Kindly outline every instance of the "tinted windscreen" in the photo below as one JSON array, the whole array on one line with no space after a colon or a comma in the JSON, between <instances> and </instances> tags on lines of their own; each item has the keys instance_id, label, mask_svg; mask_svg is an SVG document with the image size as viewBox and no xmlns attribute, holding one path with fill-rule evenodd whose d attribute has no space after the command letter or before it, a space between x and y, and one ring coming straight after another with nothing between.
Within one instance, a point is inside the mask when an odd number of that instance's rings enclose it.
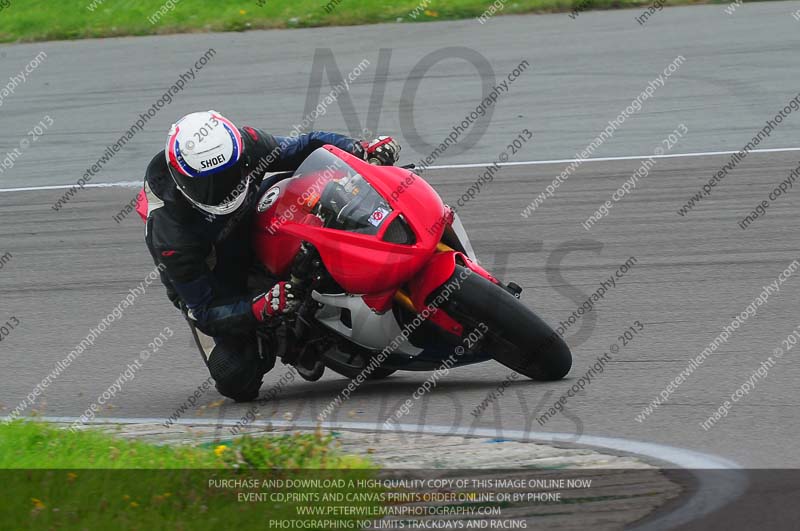
<instances>
[{"instance_id":1,"label":"tinted windscreen","mask_svg":"<svg viewBox=\"0 0 800 531\"><path fill-rule=\"evenodd\" d=\"M327 181L322 191L314 212L324 220L324 227L366 234L376 234L384 221L392 211L385 199L359 174L350 166L327 150L320 149L315 152L298 168L296 175L301 175L305 178L313 177L317 180Z\"/></svg>"}]
</instances>

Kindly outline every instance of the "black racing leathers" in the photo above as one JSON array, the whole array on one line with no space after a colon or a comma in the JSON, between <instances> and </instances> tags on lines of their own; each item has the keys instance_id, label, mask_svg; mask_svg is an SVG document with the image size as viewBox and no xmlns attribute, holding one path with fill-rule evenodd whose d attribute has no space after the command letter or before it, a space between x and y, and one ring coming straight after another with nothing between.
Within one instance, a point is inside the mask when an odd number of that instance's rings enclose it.
<instances>
[{"instance_id":1,"label":"black racing leathers","mask_svg":"<svg viewBox=\"0 0 800 531\"><path fill-rule=\"evenodd\" d=\"M146 228L146 242L156 264L163 264L161 279L172 302L186 311L198 328L206 334L214 337L245 334L255 329L257 321L251 309L251 299L259 293L247 293L247 279L252 260L250 233L253 207L266 172L293 171L316 149L329 143L363 158L363 148L360 142L339 134L319 132L308 133L294 138L273 136L252 128L240 128L245 146L244 152L252 180L248 188L245 204L234 213L224 216L214 216L196 209L181 194L170 175L163 150L154 157L147 168L145 183L149 206Z\"/></svg>"}]
</instances>

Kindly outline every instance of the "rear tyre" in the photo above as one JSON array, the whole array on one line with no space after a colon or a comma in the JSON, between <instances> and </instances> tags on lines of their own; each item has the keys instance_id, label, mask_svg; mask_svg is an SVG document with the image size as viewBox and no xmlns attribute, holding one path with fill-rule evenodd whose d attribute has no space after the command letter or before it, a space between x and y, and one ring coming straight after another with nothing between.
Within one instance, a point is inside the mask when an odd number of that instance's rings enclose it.
<instances>
[{"instance_id":1,"label":"rear tyre","mask_svg":"<svg viewBox=\"0 0 800 531\"><path fill-rule=\"evenodd\" d=\"M466 273L466 268L456 265L456 270L448 285L455 285L455 279L466 277L442 308L467 328L476 328L479 323L484 323L489 330L485 336L483 348L490 353L496 361L532 379L544 381L559 380L568 374L572 364L572 357L569 347L555 331L519 300L501 286L495 284L476 273Z\"/></svg>"}]
</instances>

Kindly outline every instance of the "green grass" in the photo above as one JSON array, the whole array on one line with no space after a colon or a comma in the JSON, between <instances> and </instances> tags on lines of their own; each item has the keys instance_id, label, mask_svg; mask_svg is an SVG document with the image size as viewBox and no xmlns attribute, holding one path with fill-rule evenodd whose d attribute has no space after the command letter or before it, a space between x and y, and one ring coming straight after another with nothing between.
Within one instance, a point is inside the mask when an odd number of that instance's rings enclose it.
<instances>
[{"instance_id":1,"label":"green grass","mask_svg":"<svg viewBox=\"0 0 800 531\"><path fill-rule=\"evenodd\" d=\"M205 31L240 31L250 29L306 27L361 24L385 22L417 22L478 17L493 3L487 0L399 0L391 2L366 2L362 0L344 0L327 12L328 0L266 0L262 8L257 0L238 2L232 5L214 0L181 0L154 25L147 19L165 5L164 0L27 0L0 0L0 6L10 2L8 7L0 9L0 42L69 39ZM567 11L578 5L594 8L613 8L650 5L652 1L634 0L508 0L500 14ZM666 4L704 3L697 0L667 0ZM424 7L415 18L411 16L419 6ZM92 12L87 8L96 5Z\"/></svg>"},{"instance_id":2,"label":"green grass","mask_svg":"<svg viewBox=\"0 0 800 531\"><path fill-rule=\"evenodd\" d=\"M370 465L362 459L339 455L330 451L332 438L318 433L257 438L246 437L212 446L202 445L198 447L157 445L132 440L118 439L94 430L71 432L40 423L19 421L0 426L0 469L16 468L20 469L43 468L49 469L72 468L99 469L165 469L188 468L237 469L310 468L364 468Z\"/></svg>"},{"instance_id":3,"label":"green grass","mask_svg":"<svg viewBox=\"0 0 800 531\"><path fill-rule=\"evenodd\" d=\"M370 462L357 457L340 455L332 449L331 438L316 434L240 439L221 443L196 446L165 446L116 438L96 431L71 432L39 423L18 421L0 427L0 480L4 486L0 505L0 529L206 529L251 528L254 522L266 523L266 519L298 519L297 507L305 504L289 500L246 502L238 499L238 492L280 492L308 494L335 491L347 492L355 489L281 488L224 488L209 481L224 479L307 479L311 478L366 479L374 477L375 471ZM334 516L330 518L358 524L358 517ZM377 503L329 503L325 505L356 505L379 507Z\"/></svg>"}]
</instances>

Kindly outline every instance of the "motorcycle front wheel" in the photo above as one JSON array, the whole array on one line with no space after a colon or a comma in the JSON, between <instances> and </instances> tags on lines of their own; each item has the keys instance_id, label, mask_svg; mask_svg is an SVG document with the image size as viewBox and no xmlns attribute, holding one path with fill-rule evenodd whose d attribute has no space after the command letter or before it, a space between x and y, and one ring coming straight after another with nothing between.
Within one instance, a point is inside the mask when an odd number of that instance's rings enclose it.
<instances>
[{"instance_id":1,"label":"motorcycle front wheel","mask_svg":"<svg viewBox=\"0 0 800 531\"><path fill-rule=\"evenodd\" d=\"M545 381L559 380L568 374L572 365L572 356L569 348L561 336L518 299L502 287L475 273L469 273L463 266L456 266L456 270L448 284L455 287L457 279L463 278L459 286L442 306L444 310L464 326L465 330L474 329L488 328L482 348L489 352L496 361L531 379Z\"/></svg>"}]
</instances>

